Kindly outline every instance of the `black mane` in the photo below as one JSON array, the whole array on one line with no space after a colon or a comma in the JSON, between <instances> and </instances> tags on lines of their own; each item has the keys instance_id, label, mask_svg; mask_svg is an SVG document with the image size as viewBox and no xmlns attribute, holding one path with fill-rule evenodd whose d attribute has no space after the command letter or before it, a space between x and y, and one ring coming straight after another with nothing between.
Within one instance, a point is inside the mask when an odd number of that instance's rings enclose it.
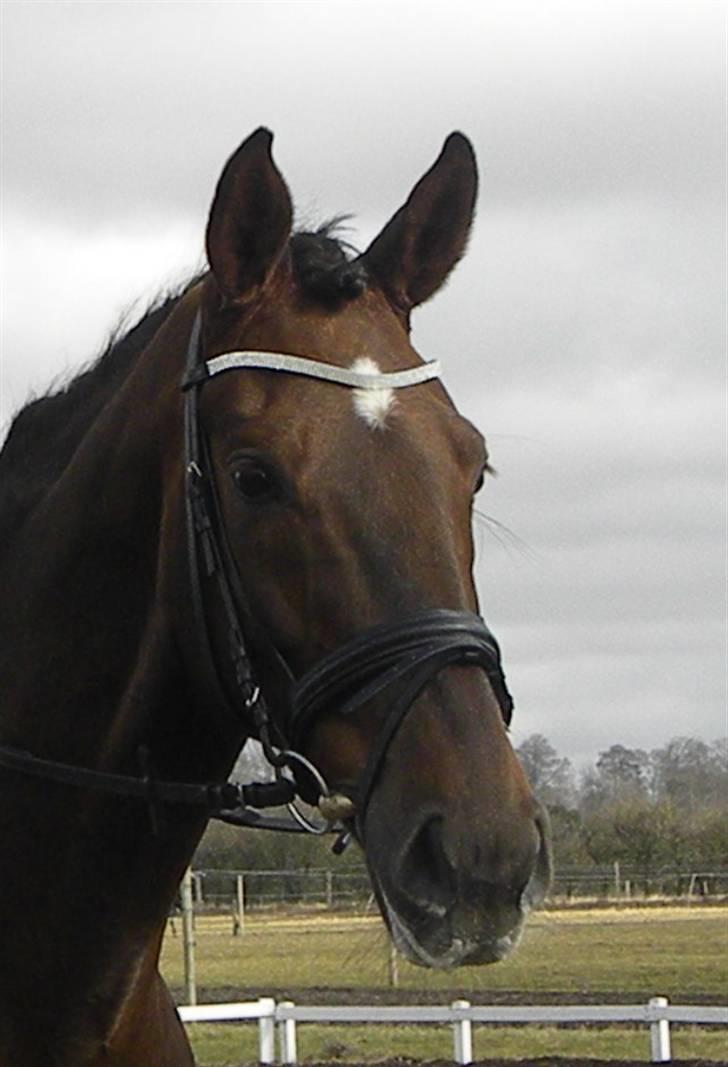
<instances>
[{"instance_id":1,"label":"black mane","mask_svg":"<svg viewBox=\"0 0 728 1067\"><path fill-rule=\"evenodd\" d=\"M5 544L69 464L79 444L111 395L120 387L138 355L145 349L182 297L202 276L196 276L178 290L155 301L138 322L126 331L114 333L100 356L89 366L58 389L28 403L14 418L0 456L0 542ZM332 307L358 296L366 286L366 275L363 267L351 258L352 249L334 234L342 220L337 219L312 232L298 232L290 240L291 260L295 278L304 297Z\"/></svg>"}]
</instances>

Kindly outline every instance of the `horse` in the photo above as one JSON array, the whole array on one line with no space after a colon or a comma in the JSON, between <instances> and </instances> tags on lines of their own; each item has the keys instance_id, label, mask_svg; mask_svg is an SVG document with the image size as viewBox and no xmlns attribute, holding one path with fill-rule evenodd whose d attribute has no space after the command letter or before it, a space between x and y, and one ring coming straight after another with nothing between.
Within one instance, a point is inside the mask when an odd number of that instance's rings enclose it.
<instances>
[{"instance_id":1,"label":"horse","mask_svg":"<svg viewBox=\"0 0 728 1067\"><path fill-rule=\"evenodd\" d=\"M190 1067L194 1057L157 964L169 906L211 815L255 824L257 809L302 798L363 849L381 914L397 948L415 964L443 968L497 961L516 946L528 909L544 897L550 874L549 828L508 740L511 706L497 644L480 615L473 581L472 502L490 468L484 438L457 410L439 379L439 364L423 361L410 343L410 312L438 291L464 252L475 211L477 168L471 143L457 131L365 253L356 253L332 226L294 232L291 195L272 157L272 133L260 127L230 157L217 183L206 228L207 269L155 305L81 374L18 412L0 456L1 619L0 832L4 862L0 906L4 993L0 1002L1 1067ZM277 777L262 786L227 781L241 745L250 737L260 739Z\"/></svg>"}]
</instances>

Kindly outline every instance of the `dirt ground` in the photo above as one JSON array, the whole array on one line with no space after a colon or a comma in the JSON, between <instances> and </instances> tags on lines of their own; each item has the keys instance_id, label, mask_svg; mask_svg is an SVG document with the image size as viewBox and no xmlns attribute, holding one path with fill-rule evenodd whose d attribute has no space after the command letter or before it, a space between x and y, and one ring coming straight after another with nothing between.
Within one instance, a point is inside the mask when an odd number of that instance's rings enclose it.
<instances>
[{"instance_id":1,"label":"dirt ground","mask_svg":"<svg viewBox=\"0 0 728 1067\"><path fill-rule=\"evenodd\" d=\"M256 999L261 996L271 996L279 1000L292 1000L297 1004L327 1005L332 1004L363 1005L444 1004L463 997L462 988L424 990L375 988L325 987L285 988L267 987L263 990L253 987L222 987L216 987L214 999L221 1002ZM470 998L475 1005L528 1005L534 1002L533 993L516 990L479 991ZM594 1001L594 994L575 992L570 993L541 991L537 996L540 1004L574 1005L589 1004ZM722 995L690 992L690 1004L723 1006L725 1001ZM599 1002L605 1004L620 1004L625 1002L625 995L618 992L600 991L598 995ZM386 1062L388 1067L412 1067L413 1061L402 1058ZM551 1067L552 1059L533 1060L543 1067ZM422 1067L442 1067L438 1061L426 1062ZM600 1060L582 1061L597 1064ZM368 1067L383 1067L379 1063Z\"/></svg>"}]
</instances>

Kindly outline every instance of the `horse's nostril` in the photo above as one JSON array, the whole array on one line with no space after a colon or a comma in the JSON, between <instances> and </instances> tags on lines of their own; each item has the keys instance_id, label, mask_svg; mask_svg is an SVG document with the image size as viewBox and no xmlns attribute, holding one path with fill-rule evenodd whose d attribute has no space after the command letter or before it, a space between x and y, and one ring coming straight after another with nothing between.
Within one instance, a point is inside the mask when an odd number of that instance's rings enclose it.
<instances>
[{"instance_id":1,"label":"horse's nostril","mask_svg":"<svg viewBox=\"0 0 728 1067\"><path fill-rule=\"evenodd\" d=\"M442 817L432 816L423 823L411 839L402 854L399 865L398 878L400 892L419 908L442 915L453 905L456 895L456 874L449 860L445 849Z\"/></svg>"}]
</instances>

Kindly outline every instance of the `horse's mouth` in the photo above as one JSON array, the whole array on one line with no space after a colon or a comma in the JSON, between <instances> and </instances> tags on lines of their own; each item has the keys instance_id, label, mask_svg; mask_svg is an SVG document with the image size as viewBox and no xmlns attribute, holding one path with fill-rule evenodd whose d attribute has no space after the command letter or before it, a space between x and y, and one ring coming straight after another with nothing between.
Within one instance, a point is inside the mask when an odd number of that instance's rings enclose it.
<instances>
[{"instance_id":1,"label":"horse's mouth","mask_svg":"<svg viewBox=\"0 0 728 1067\"><path fill-rule=\"evenodd\" d=\"M382 915L396 949L411 963L434 969L452 969L456 967L490 964L506 959L520 943L528 913L543 902L550 880L551 872L550 852L544 840L536 865L527 883L521 891L494 892L492 885L481 884L479 890L471 884L470 891L445 903L436 903L434 897L413 899L412 894L402 893L393 882L370 867L372 882Z\"/></svg>"},{"instance_id":2,"label":"horse's mouth","mask_svg":"<svg viewBox=\"0 0 728 1067\"><path fill-rule=\"evenodd\" d=\"M470 932L458 928L452 916L433 908L426 920L420 919L416 925L406 920L392 904L381 886L375 883L376 893L379 900L382 914L395 947L405 959L414 964L432 969L449 970L457 967L489 964L503 960L514 950L520 941L527 911L526 906L509 931L499 934L486 928Z\"/></svg>"}]
</instances>

